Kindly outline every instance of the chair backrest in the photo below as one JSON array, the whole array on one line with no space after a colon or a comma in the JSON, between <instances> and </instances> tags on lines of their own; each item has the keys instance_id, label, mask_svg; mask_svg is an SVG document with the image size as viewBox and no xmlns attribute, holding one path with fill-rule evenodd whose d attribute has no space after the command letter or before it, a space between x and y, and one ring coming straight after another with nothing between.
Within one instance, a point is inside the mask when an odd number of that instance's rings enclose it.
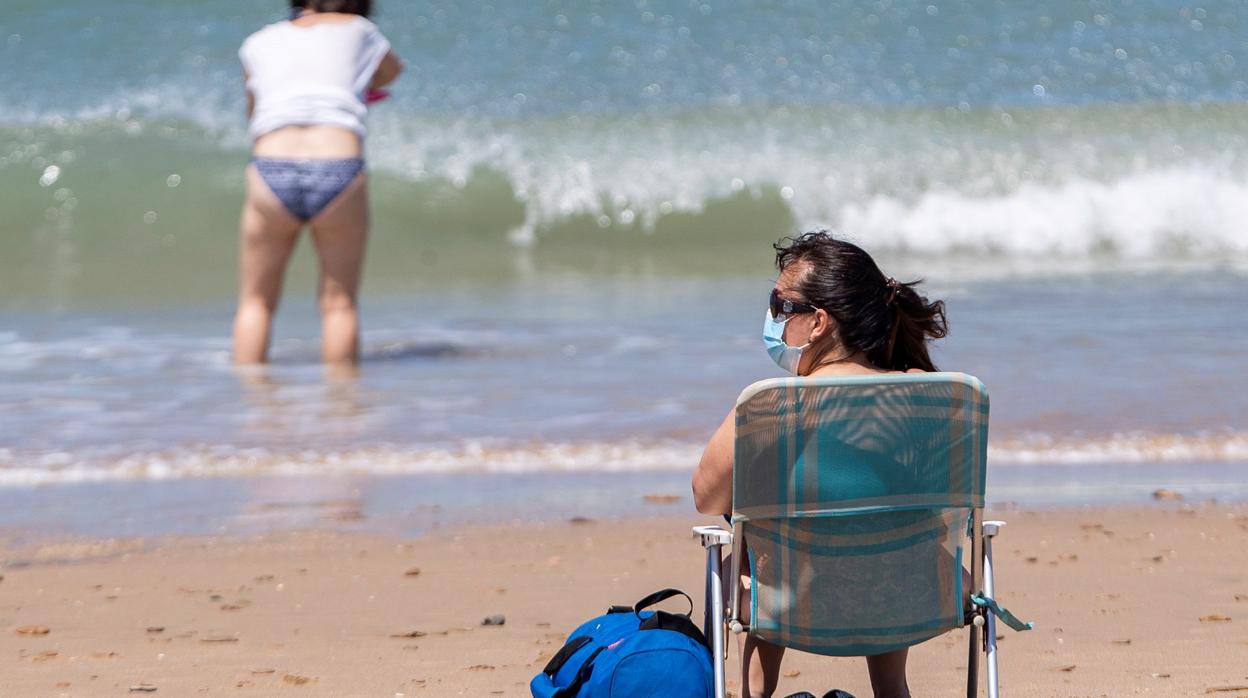
<instances>
[{"instance_id":1,"label":"chair backrest","mask_svg":"<svg viewBox=\"0 0 1248 698\"><path fill-rule=\"evenodd\" d=\"M737 401L733 488L733 523L749 552L751 633L776 644L821 654L845 656L871 655L907 647L963 624L962 553L974 514L983 508L989 401L981 381L961 373L916 373L832 378L792 378L761 381L748 387Z\"/></svg>"}]
</instances>

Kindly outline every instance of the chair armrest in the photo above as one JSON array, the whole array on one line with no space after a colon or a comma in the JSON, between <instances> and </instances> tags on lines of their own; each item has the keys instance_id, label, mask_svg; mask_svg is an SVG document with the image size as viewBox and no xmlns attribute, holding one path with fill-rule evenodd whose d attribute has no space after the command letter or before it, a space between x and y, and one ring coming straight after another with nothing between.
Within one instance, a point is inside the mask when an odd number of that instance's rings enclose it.
<instances>
[{"instance_id":1,"label":"chair armrest","mask_svg":"<svg viewBox=\"0 0 1248 698\"><path fill-rule=\"evenodd\" d=\"M693 534L700 537L703 547L722 546L732 545L733 535L731 531L717 525L710 526L696 526L692 528Z\"/></svg>"}]
</instances>

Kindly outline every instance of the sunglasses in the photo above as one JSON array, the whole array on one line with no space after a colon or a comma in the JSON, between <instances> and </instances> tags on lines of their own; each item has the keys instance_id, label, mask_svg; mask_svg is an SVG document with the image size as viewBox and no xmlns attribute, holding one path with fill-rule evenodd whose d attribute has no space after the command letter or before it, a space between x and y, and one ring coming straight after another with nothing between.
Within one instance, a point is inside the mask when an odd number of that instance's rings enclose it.
<instances>
[{"instance_id":1,"label":"sunglasses","mask_svg":"<svg viewBox=\"0 0 1248 698\"><path fill-rule=\"evenodd\" d=\"M788 319L791 315L814 312L816 307L808 303L781 298L778 290L773 288L770 294L769 301L769 308L774 319L778 322L782 322Z\"/></svg>"}]
</instances>

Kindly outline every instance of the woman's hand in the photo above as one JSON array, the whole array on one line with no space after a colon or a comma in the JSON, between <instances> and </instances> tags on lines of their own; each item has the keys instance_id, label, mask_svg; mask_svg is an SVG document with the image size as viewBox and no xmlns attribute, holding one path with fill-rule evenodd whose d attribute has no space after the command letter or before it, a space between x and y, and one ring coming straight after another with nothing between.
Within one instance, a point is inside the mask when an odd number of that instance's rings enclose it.
<instances>
[{"instance_id":1,"label":"woman's hand","mask_svg":"<svg viewBox=\"0 0 1248 698\"><path fill-rule=\"evenodd\" d=\"M735 434L735 409L727 415L715 432L706 447L692 479L692 486L695 505L699 512L712 515L730 514L732 506L732 477Z\"/></svg>"}]
</instances>

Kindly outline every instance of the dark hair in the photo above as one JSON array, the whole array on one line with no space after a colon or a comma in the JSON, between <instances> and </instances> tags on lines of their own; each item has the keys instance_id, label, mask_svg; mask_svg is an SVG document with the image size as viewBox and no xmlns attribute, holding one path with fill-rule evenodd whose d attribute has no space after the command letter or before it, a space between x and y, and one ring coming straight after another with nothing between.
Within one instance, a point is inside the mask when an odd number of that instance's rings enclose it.
<instances>
[{"instance_id":1,"label":"dark hair","mask_svg":"<svg viewBox=\"0 0 1248 698\"><path fill-rule=\"evenodd\" d=\"M291 10L300 10L305 9L317 12L327 12L353 14L368 17L372 10L372 0L290 0Z\"/></svg>"},{"instance_id":2,"label":"dark hair","mask_svg":"<svg viewBox=\"0 0 1248 698\"><path fill-rule=\"evenodd\" d=\"M807 265L798 278L797 287L806 302L829 313L839 326L838 337L846 349L864 352L871 363L880 368L891 370L921 369L925 371L937 371L929 356L927 340L946 337L948 330L943 300L930 301L915 290L922 280L905 283L886 277L868 253L854 244L834 238L828 231L815 231L784 239L775 244L777 266L781 271L802 261ZM816 364L824 350L816 349Z\"/></svg>"}]
</instances>

